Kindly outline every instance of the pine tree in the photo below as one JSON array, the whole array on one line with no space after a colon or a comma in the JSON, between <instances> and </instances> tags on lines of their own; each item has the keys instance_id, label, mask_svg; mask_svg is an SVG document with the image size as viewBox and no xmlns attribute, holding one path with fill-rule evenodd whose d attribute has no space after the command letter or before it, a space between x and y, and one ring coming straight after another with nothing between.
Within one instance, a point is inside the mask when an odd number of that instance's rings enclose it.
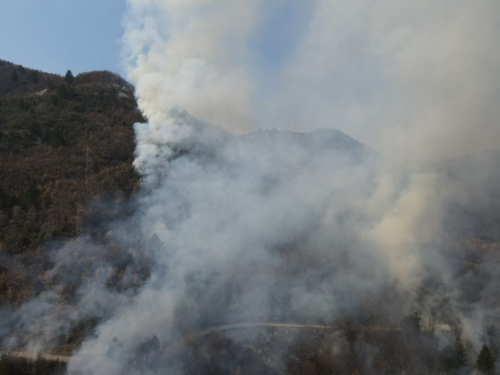
<instances>
[{"instance_id":1,"label":"pine tree","mask_svg":"<svg viewBox=\"0 0 500 375\"><path fill-rule=\"evenodd\" d=\"M48 142L52 147L56 148L64 144L66 142L65 141L62 129L58 126L56 126L50 133Z\"/></svg>"},{"instance_id":2,"label":"pine tree","mask_svg":"<svg viewBox=\"0 0 500 375\"><path fill-rule=\"evenodd\" d=\"M11 76L11 78L14 82L18 82L19 78L16 71L14 70Z\"/></svg>"},{"instance_id":3,"label":"pine tree","mask_svg":"<svg viewBox=\"0 0 500 375\"><path fill-rule=\"evenodd\" d=\"M118 337L113 337L113 338L108 347L108 349L106 355L109 357L113 358L117 357L122 353L123 349L123 344L116 338Z\"/></svg>"},{"instance_id":4,"label":"pine tree","mask_svg":"<svg viewBox=\"0 0 500 375\"><path fill-rule=\"evenodd\" d=\"M39 76L37 71L31 71L30 74L30 78L32 83L38 83L39 81Z\"/></svg>"},{"instance_id":5,"label":"pine tree","mask_svg":"<svg viewBox=\"0 0 500 375\"><path fill-rule=\"evenodd\" d=\"M57 94L62 98L67 98L71 95L69 95L69 91L65 84L61 84L57 89Z\"/></svg>"},{"instance_id":6,"label":"pine tree","mask_svg":"<svg viewBox=\"0 0 500 375\"><path fill-rule=\"evenodd\" d=\"M65 77L65 81L70 85L73 83L74 79L74 77L71 71L69 69L66 73Z\"/></svg>"},{"instance_id":7,"label":"pine tree","mask_svg":"<svg viewBox=\"0 0 500 375\"><path fill-rule=\"evenodd\" d=\"M161 251L163 248L163 243L160 239L158 235L155 232L149 241L148 240L147 249L148 251L153 253Z\"/></svg>"},{"instance_id":8,"label":"pine tree","mask_svg":"<svg viewBox=\"0 0 500 375\"><path fill-rule=\"evenodd\" d=\"M421 318L418 312L413 312L403 318L402 323L403 329L407 331L420 332L421 332Z\"/></svg>"},{"instance_id":9,"label":"pine tree","mask_svg":"<svg viewBox=\"0 0 500 375\"><path fill-rule=\"evenodd\" d=\"M9 208L10 208L10 197L6 191L0 186L0 210L5 210Z\"/></svg>"},{"instance_id":10,"label":"pine tree","mask_svg":"<svg viewBox=\"0 0 500 375\"><path fill-rule=\"evenodd\" d=\"M38 208L39 206L41 194L40 191L37 186L34 182L31 182L28 186L24 193L24 197L23 202L27 209L31 206Z\"/></svg>"},{"instance_id":11,"label":"pine tree","mask_svg":"<svg viewBox=\"0 0 500 375\"><path fill-rule=\"evenodd\" d=\"M487 345L483 345L483 346L477 358L476 363L476 368L480 371L484 372L485 373L493 373L494 369L494 360L490 350Z\"/></svg>"},{"instance_id":12,"label":"pine tree","mask_svg":"<svg viewBox=\"0 0 500 375\"><path fill-rule=\"evenodd\" d=\"M455 368L459 368L462 367L467 366L467 357L466 353L465 348L459 336L457 336L455 340L455 343L453 347L454 351L454 362Z\"/></svg>"},{"instance_id":13,"label":"pine tree","mask_svg":"<svg viewBox=\"0 0 500 375\"><path fill-rule=\"evenodd\" d=\"M10 370L9 361L7 355L4 353L3 353L0 358L0 375L7 375L11 373Z\"/></svg>"}]
</instances>

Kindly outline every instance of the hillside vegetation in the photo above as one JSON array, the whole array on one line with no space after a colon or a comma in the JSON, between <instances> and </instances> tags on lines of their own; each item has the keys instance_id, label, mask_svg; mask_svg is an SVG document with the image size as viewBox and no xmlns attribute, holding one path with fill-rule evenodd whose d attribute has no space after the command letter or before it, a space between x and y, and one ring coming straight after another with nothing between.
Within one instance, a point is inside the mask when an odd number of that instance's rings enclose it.
<instances>
[{"instance_id":1,"label":"hillside vegetation","mask_svg":"<svg viewBox=\"0 0 500 375\"><path fill-rule=\"evenodd\" d=\"M30 297L33 291L33 276L42 273L47 264L45 249L52 239L73 237L85 226L97 225L101 215L91 210L91 202L102 200L119 204L137 188L138 178L132 165L134 146L133 124L144 120L137 110L132 86L118 75L104 70L80 74L74 77L70 74L64 77L26 68L0 60L0 255L2 262L0 268L0 300L18 305Z\"/></svg>"},{"instance_id":2,"label":"hillside vegetation","mask_svg":"<svg viewBox=\"0 0 500 375\"><path fill-rule=\"evenodd\" d=\"M36 249L54 237L61 236L70 237L76 234L77 203L89 196L104 194L130 193L138 180L132 167L133 153L133 123L144 120L137 111L132 88L124 79L110 72L95 72L80 74L72 81L59 76L48 74L2 62L0 68L0 248L12 254L17 254Z\"/></svg>"}]
</instances>

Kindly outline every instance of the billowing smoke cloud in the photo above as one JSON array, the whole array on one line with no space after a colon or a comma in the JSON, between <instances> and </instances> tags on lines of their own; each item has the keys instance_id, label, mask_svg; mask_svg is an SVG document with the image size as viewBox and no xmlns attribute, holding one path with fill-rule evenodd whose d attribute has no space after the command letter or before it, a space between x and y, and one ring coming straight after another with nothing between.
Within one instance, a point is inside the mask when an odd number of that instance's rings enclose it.
<instances>
[{"instance_id":1,"label":"billowing smoke cloud","mask_svg":"<svg viewBox=\"0 0 500 375\"><path fill-rule=\"evenodd\" d=\"M163 244L156 247L150 279L128 304L98 328L96 337L82 344L81 355L94 371L110 374L123 372L127 362L103 354L116 336L124 353L132 353L140 343L155 335L165 344L186 332L231 323L266 321L313 323L337 321L341 316L357 316L361 321L371 314L384 316L386 324L398 324L400 317L415 307L431 318L460 326L476 346L484 326L483 309L465 309L466 300L457 293L454 267L445 264L445 218L450 191L437 171L394 168L392 162L333 129L303 134L269 131L234 137L260 127L279 127L308 130L335 126L352 134L387 155L411 161L498 146L499 131L494 122L500 113L494 103L500 84L498 72L499 52L491 48L500 35L496 21L500 8L493 0L479 3L461 2L357 1L312 1L301 22L310 25L290 44L289 60L268 68L265 74L257 69L259 46L255 41L260 28L273 21L268 2L130 0L124 39L130 80L136 85L139 104L149 123L136 125L137 144L135 165L143 177L140 220L142 236L157 235ZM274 87L257 85L275 69ZM436 285L436 294L422 292L422 284ZM168 365L180 369L185 365L180 359ZM78 369L81 363L75 360L69 368Z\"/></svg>"},{"instance_id":2,"label":"billowing smoke cloud","mask_svg":"<svg viewBox=\"0 0 500 375\"><path fill-rule=\"evenodd\" d=\"M92 282L80 291L77 320L98 308L93 301L107 299L98 304L100 324L69 366L70 372L90 368L96 374L133 373L131 358L155 335L165 354L187 333L235 323L268 322L327 324L349 317L360 324L376 322L388 327L399 326L403 316L416 309L428 320L462 333L475 348L490 338L498 306L491 286L477 297L467 282L472 280L476 289L497 282L495 261L462 275L469 258L463 257L458 231L491 236L498 228L495 224L474 229L468 221L477 205L489 207L491 194L485 197L487 183L474 160L470 168L480 174L472 179L454 164L427 165L404 163L437 156L448 157L464 151L498 148L500 132L494 123L500 113L494 103L500 87L498 72L499 52L491 47L500 35L497 23L500 7L492 0L475 3L460 1L429 2L393 1L309 1L301 23L308 26L286 46L289 58L262 68L265 39L257 35L268 23L279 22L269 6L286 7L282 1L130 0L124 40L129 77L136 86L139 105L149 122L135 125L137 143L135 165L142 176L142 187L133 224L112 223L113 240L126 254L122 293L106 291L105 275L113 260L105 258L94 266ZM189 355L173 351L168 360L147 369L150 374L181 371L189 367ZM304 133L256 129L273 127L315 131ZM339 128L372 146L377 152L339 131L325 127ZM332 348L345 347L343 338L336 333ZM58 264L64 264L69 252L61 249ZM264 86L262 78L274 73L276 77ZM495 223L499 215L492 213L487 223ZM365 354L375 350L363 344Z\"/></svg>"},{"instance_id":3,"label":"billowing smoke cloud","mask_svg":"<svg viewBox=\"0 0 500 375\"><path fill-rule=\"evenodd\" d=\"M300 129L309 129L313 126L336 127L373 146L378 150L411 160L454 155L486 149L498 148L500 133L497 123L500 113L495 103L500 87L500 74L497 68L500 61L500 52L493 47L500 36L498 21L500 8L494 0L475 2L460 1L418 2L388 0L380 1L319 1L312 2L314 9L309 29L297 45L295 57L291 60L283 74L283 94L271 104L280 110L274 113L275 120Z\"/></svg>"},{"instance_id":4,"label":"billowing smoke cloud","mask_svg":"<svg viewBox=\"0 0 500 375\"><path fill-rule=\"evenodd\" d=\"M335 127L385 153L410 160L452 156L473 151L496 148L500 140L496 119L500 115L494 99L499 95L500 77L497 67L500 62L500 53L493 47L500 34L497 22L500 11L495 0L473 3L465 1L425 2L414 3L390 0L374 3L367 1L313 1L299 6L293 2L285 5L276 0L264 4L258 1L230 4L224 1L130 1L130 11L126 24L125 45L130 64L129 77L137 86L141 108L152 124L164 123L170 108L182 107L194 116L237 132L248 130L257 126L309 130L326 127ZM263 30L278 32L266 24L285 25L296 38L282 41L284 45L270 44L259 33ZM262 64L262 53L270 54L270 48L287 53L288 60ZM269 12L274 8L282 9L283 16ZM292 17L286 9L300 13ZM290 18L288 26L280 17Z\"/></svg>"},{"instance_id":5,"label":"billowing smoke cloud","mask_svg":"<svg viewBox=\"0 0 500 375\"><path fill-rule=\"evenodd\" d=\"M248 69L249 63L252 57L247 47L247 41L254 32L258 22L258 10L260 1L249 1L236 3L223 0L217 1L150 1L129 1L130 10L126 25L125 38L126 52L131 60L128 77L135 83L140 107L149 120L150 128L157 129L163 125L162 129L151 136L156 138L173 136L163 129L171 110L179 107L188 110L193 116L204 119L236 132L248 131L254 127L254 102L255 88ZM176 128L172 124L167 128Z\"/></svg>"}]
</instances>

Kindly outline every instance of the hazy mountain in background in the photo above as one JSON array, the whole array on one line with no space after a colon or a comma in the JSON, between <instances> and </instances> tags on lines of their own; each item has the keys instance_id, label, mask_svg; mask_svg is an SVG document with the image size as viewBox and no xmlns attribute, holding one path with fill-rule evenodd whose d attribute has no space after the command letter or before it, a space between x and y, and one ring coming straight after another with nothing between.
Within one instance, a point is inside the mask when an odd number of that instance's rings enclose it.
<instances>
[{"instance_id":1,"label":"hazy mountain in background","mask_svg":"<svg viewBox=\"0 0 500 375\"><path fill-rule=\"evenodd\" d=\"M435 168L445 176L450 185L454 200L449 206L450 214L450 219L447 225L450 230L461 233L465 236L473 236L492 241L500 241L500 151L491 150L465 155L442 163Z\"/></svg>"}]
</instances>

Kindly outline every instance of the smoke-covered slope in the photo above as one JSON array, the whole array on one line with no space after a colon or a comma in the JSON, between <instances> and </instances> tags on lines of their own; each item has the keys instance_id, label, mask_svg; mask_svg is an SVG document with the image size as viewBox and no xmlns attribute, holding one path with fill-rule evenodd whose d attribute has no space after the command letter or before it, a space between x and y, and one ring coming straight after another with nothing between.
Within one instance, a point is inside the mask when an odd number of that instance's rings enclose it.
<instances>
[{"instance_id":1,"label":"smoke-covered slope","mask_svg":"<svg viewBox=\"0 0 500 375\"><path fill-rule=\"evenodd\" d=\"M259 131L239 136L267 116L258 104L247 44L259 17L260 2L222 2L202 8L199 1L170 2L130 0L130 11L141 19L128 25L125 41L130 49L129 73L137 88L138 103L148 122L135 124L135 170L140 176L140 188L135 198L124 205L134 208L126 216L114 214L123 197L118 193L112 201L100 200L91 209L99 225L84 225L80 238L51 244L48 259L31 293L23 293L19 285L29 282L32 269L9 259L3 268L22 283L1 281L5 296L15 302L1 309L0 332L6 349L63 350L72 355L69 373L134 374L188 373L351 374L356 370L376 374L460 372L467 369L483 344L488 344L498 357L499 264L494 194L485 194L495 182L484 165L496 166L496 162L462 159L435 169L416 169L410 163L381 157L351 137L330 128L303 133ZM15 141L3 143L10 148L22 140L21 150L80 150L80 179L86 147L74 135L82 130L77 126L61 138L61 127L47 121L42 124L50 138L42 137L38 120L72 107L80 115L102 113L107 105L122 106L137 117L129 89L112 80L96 84L85 75L39 95L19 100L4 99L10 115L17 104L32 126L12 120L1 138ZM393 151L412 144L432 144L434 137L414 127L427 108L424 131L444 117L434 104L405 95L394 105L398 93L421 93L407 89L399 75L389 75L387 91L380 90L383 103L352 103L346 113L323 111L320 119L347 118L370 127L370 114L379 114L374 122L383 123L383 140ZM51 224L72 222L72 204L80 197L74 193L71 199L58 200ZM28 230L11 200L8 237L16 228ZM305 99L283 116L298 112L311 113L317 107ZM375 45L378 52L391 45L393 24ZM113 150L131 163L130 150L114 144ZM425 149L409 149L402 153L407 160L425 153ZM103 181L114 181L108 168L96 171ZM404 131L395 126L416 112ZM103 162L113 162L113 153L102 152ZM319 9L329 10L326 2L319 1ZM443 82L438 92L451 92ZM404 138L405 134L422 135L417 139ZM60 192L71 190L56 182ZM344 105L328 101L328 107ZM99 129L100 120L89 123ZM312 120L305 128L315 129ZM17 195L11 186L8 196ZM39 250L38 259L47 259Z\"/></svg>"},{"instance_id":2,"label":"smoke-covered slope","mask_svg":"<svg viewBox=\"0 0 500 375\"><path fill-rule=\"evenodd\" d=\"M377 157L375 152L365 145L345 134L335 129L330 128L328 129L320 129L307 133L302 133L287 131L277 131L273 130L263 131L257 131L242 137L244 142L251 143L259 143L270 149L283 147L287 144L294 144L310 151L309 154L312 155L316 152L326 153L324 154L338 153L339 158L347 158L351 161L355 161L362 162L368 159L374 159Z\"/></svg>"},{"instance_id":3,"label":"smoke-covered slope","mask_svg":"<svg viewBox=\"0 0 500 375\"><path fill-rule=\"evenodd\" d=\"M2 326L8 326L11 313L41 294L56 288L71 290L72 278L46 278L55 264L51 256L57 241L64 243L81 232L90 233L96 241L104 237L103 226L108 222L126 214L126 207L133 208L126 201L137 187L139 178L132 165L134 146L133 123L144 120L137 110L132 87L122 78L111 72L94 72L79 74L71 83L63 77L21 67L11 63L0 61L0 310L5 313ZM72 345L80 340L86 327L69 335L66 344ZM75 279L79 279L83 274L78 274ZM0 334L4 339L9 336Z\"/></svg>"},{"instance_id":4,"label":"smoke-covered slope","mask_svg":"<svg viewBox=\"0 0 500 375\"><path fill-rule=\"evenodd\" d=\"M156 374L166 371L190 373L250 374L256 371L272 374L320 374L323 370L351 373L357 368L378 375L408 370L430 372L446 369L450 356L446 343L451 343L456 333L461 333L474 354L474 345L485 340L492 346L497 342L494 292L498 260L491 251L471 265L447 242L457 231L441 226L448 219L447 207L460 199L458 186L449 174L392 167L367 147L336 130L326 129L308 133L261 131L237 137L179 111L170 118L182 135L179 139L151 137L156 130L150 124L136 125L138 140L136 166L144 177L134 216L126 220L116 220L101 228L109 233L97 241L85 236L77 241L59 244L50 256L55 267L44 275L48 288L19 309L5 314L3 329L4 345L30 350L61 347L67 337L88 335L68 367L72 371L90 370L109 374L126 372ZM196 334L212 327L251 322L270 322L332 326L326 331L271 328L264 326L203 335ZM470 252L477 251L475 243L461 244ZM477 290L485 291L478 299ZM473 185L480 188L477 177Z\"/></svg>"},{"instance_id":5,"label":"smoke-covered slope","mask_svg":"<svg viewBox=\"0 0 500 375\"><path fill-rule=\"evenodd\" d=\"M443 163L436 169L443 174L452 188L450 193L453 197L449 207L450 212L448 226L449 230L470 237L477 237L489 241L500 241L500 193L499 189L500 183L500 151L485 151L459 157Z\"/></svg>"},{"instance_id":6,"label":"smoke-covered slope","mask_svg":"<svg viewBox=\"0 0 500 375\"><path fill-rule=\"evenodd\" d=\"M107 235L89 235L87 224L80 239L51 244L47 272L41 273L33 295L18 307L3 310L3 347L29 350L75 350L75 356L69 365L70 371L94 371L110 374L128 372L156 374L165 371L235 373L250 374L256 371L273 374L320 373L325 369L349 373L357 368L382 374L406 370L435 371L446 368L446 346L453 338L452 330L461 334L470 346L470 354L484 340L493 346L497 341L495 316L498 259L494 242L475 242L475 225L496 211L483 194L494 184L496 157L459 159L433 170L419 171L409 166L394 167L367 146L332 128L305 133L282 131L259 131L238 137L176 109L167 120L168 128L147 124L136 124L137 143L135 165L141 176L141 191L132 203L134 214L127 218L112 216L114 203L102 201L91 208L96 216L107 216L96 230ZM284 323L284 328L258 327L197 336L198 332L220 326L256 322ZM327 331L286 329L287 324L332 326ZM459 215L448 209L458 205L475 209L475 215ZM5 262L5 271L23 273L13 268L15 262Z\"/></svg>"}]
</instances>

